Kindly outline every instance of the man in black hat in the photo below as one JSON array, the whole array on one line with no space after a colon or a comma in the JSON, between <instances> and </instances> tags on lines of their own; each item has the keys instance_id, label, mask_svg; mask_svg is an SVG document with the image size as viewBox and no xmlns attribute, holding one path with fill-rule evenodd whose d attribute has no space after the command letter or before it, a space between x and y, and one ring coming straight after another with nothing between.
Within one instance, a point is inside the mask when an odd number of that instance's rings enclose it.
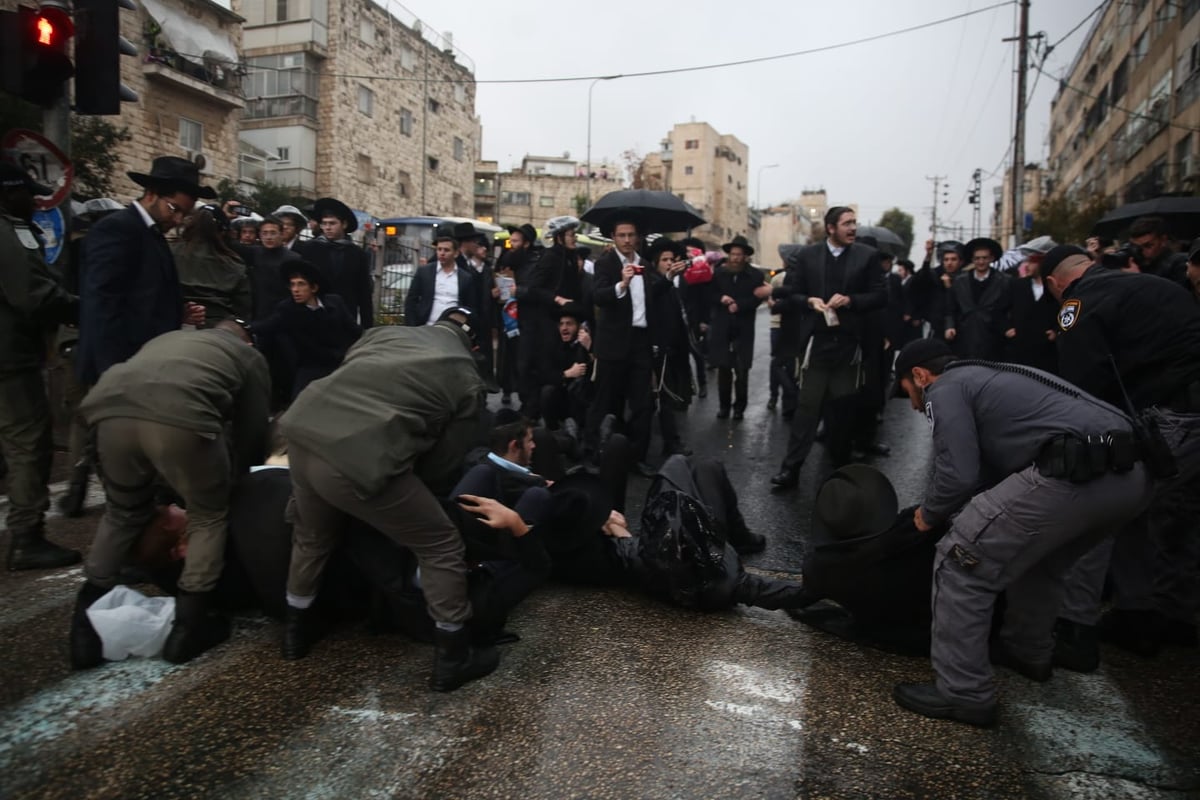
<instances>
[{"instance_id":1,"label":"man in black hat","mask_svg":"<svg viewBox=\"0 0 1200 800\"><path fill-rule=\"evenodd\" d=\"M92 386L106 369L129 358L146 342L160 334L179 329L183 324L202 325L204 321L203 307L184 300L173 256L163 234L180 224L199 198L214 199L217 194L209 187L201 186L198 166L180 157L162 156L154 159L150 173L127 173L131 179L144 188L143 194L123 211L112 213L93 225L85 241L81 285L80 337L77 367L81 382Z\"/></svg>"},{"instance_id":2,"label":"man in black hat","mask_svg":"<svg viewBox=\"0 0 1200 800\"><path fill-rule=\"evenodd\" d=\"M972 240L964 246L973 269L956 277L950 290L945 338L952 342L955 352L965 357L987 360L999 360L1003 353L1011 299L1008 275L991 268L1004 252L999 242L985 237Z\"/></svg>"},{"instance_id":3,"label":"man in black hat","mask_svg":"<svg viewBox=\"0 0 1200 800\"><path fill-rule=\"evenodd\" d=\"M936 682L898 684L893 695L898 704L919 714L982 726L994 724L996 713L995 687L989 659L989 637L996 596L1006 591L1007 606L1003 626L990 650L990 660L1040 682L1051 678L1056 609L1061 605L1077 612L1081 599L1063 591L1065 574L1080 557L1144 509L1151 497L1151 477L1135 451L1131 420L1118 409L1047 374L1021 365L957 363L946 342L927 338L907 344L897 359L897 385L931 424L935 457L930 485L913 518L917 528L925 532L948 520L950 530L938 543L934 571L931 656Z\"/></svg>"},{"instance_id":4,"label":"man in black hat","mask_svg":"<svg viewBox=\"0 0 1200 800\"><path fill-rule=\"evenodd\" d=\"M293 249L305 259L316 265L326 281L325 290L341 297L362 329L368 329L374 325L373 278L370 256L348 236L358 228L357 218L346 204L334 198L319 198L314 205L314 218L319 220L321 235L311 241L298 243Z\"/></svg>"},{"instance_id":5,"label":"man in black hat","mask_svg":"<svg viewBox=\"0 0 1200 800\"><path fill-rule=\"evenodd\" d=\"M570 419L577 433L585 427L587 410L591 400L591 337L581 326L585 313L575 303L557 307L557 338L546 349L545 370L540 395L540 407L547 429L556 430L560 423Z\"/></svg>"},{"instance_id":6,"label":"man in black hat","mask_svg":"<svg viewBox=\"0 0 1200 800\"><path fill-rule=\"evenodd\" d=\"M963 246L960 242L949 240L936 243L931 239L925 242L926 255L920 269L914 273L910 291L913 303L913 317L919 321L929 322L931 337L946 339L946 329L953 326L947 324L947 311L949 304L949 292L954 280L960 275L964 257ZM934 262L935 252L938 258Z\"/></svg>"},{"instance_id":7,"label":"man in black hat","mask_svg":"<svg viewBox=\"0 0 1200 800\"><path fill-rule=\"evenodd\" d=\"M721 246L728 256L714 274L709 294L711 300L708 360L718 371L719 420L729 418L731 410L735 420L742 420L748 400L748 375L752 362L757 307L772 292L762 273L748 262L755 251L744 236L738 235L730 242Z\"/></svg>"},{"instance_id":8,"label":"man in black hat","mask_svg":"<svg viewBox=\"0 0 1200 800\"><path fill-rule=\"evenodd\" d=\"M45 540L44 523L53 450L50 407L42 374L45 360L47 331L60 322L73 322L78 312L77 300L57 283L46 268L37 226L32 221L35 195L51 195L52 190L33 181L27 173L9 162L0 162L0 454L8 464L6 483L9 504L6 523L11 536L6 564L9 570L57 567L79 562L80 554Z\"/></svg>"},{"instance_id":9,"label":"man in black hat","mask_svg":"<svg viewBox=\"0 0 1200 800\"><path fill-rule=\"evenodd\" d=\"M494 380L494 346L493 337L499 323L499 290L496 285L494 270L490 262L487 235L476 231L474 225L469 222L461 222L454 225L453 235L459 246L459 252L456 260L459 270L465 270L473 276L478 297L470 306L476 314L476 324L479 328L478 346L486 370L485 378L489 383L489 392L497 390Z\"/></svg>"}]
</instances>

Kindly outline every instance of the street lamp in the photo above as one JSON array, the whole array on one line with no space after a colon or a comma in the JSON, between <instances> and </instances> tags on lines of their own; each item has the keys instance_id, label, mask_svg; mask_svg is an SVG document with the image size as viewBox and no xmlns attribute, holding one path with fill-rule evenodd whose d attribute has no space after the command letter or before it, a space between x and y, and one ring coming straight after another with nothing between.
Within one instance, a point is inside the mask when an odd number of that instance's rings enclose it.
<instances>
[{"instance_id":1,"label":"street lamp","mask_svg":"<svg viewBox=\"0 0 1200 800\"><path fill-rule=\"evenodd\" d=\"M586 162L587 180L586 184L587 206L591 207L591 178L592 174L591 163L592 107L592 92L596 84L601 81L613 80L622 77L622 75L612 75L608 76L604 76L594 79L589 86L588 95L587 134L587 147Z\"/></svg>"},{"instance_id":2,"label":"street lamp","mask_svg":"<svg viewBox=\"0 0 1200 800\"><path fill-rule=\"evenodd\" d=\"M761 212L761 180L762 172L767 169L779 167L780 165L778 163L761 166L758 170L756 185L756 208Z\"/></svg>"}]
</instances>

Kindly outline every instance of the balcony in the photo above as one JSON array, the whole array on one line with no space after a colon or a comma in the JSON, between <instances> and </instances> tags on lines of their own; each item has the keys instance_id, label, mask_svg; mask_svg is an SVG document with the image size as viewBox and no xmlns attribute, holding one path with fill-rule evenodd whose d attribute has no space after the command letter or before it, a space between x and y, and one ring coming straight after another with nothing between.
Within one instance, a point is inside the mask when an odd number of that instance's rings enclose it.
<instances>
[{"instance_id":1,"label":"balcony","mask_svg":"<svg viewBox=\"0 0 1200 800\"><path fill-rule=\"evenodd\" d=\"M316 121L317 113L317 101L313 98L301 95L291 95L279 97L260 97L250 98L246 100L244 119L249 120L294 117L304 117Z\"/></svg>"},{"instance_id":2,"label":"balcony","mask_svg":"<svg viewBox=\"0 0 1200 800\"><path fill-rule=\"evenodd\" d=\"M199 66L178 56L174 56L158 51L151 51L142 67L143 74L149 83L162 85L174 90L180 90L228 109L245 107L245 100L232 90L240 88L240 78L235 72L223 66L211 65Z\"/></svg>"}]
</instances>

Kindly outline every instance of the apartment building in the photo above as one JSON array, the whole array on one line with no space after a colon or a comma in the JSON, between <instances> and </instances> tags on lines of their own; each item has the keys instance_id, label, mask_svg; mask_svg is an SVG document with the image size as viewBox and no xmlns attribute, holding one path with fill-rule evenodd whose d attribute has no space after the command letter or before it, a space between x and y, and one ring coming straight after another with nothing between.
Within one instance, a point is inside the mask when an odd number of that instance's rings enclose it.
<instances>
[{"instance_id":1,"label":"apartment building","mask_svg":"<svg viewBox=\"0 0 1200 800\"><path fill-rule=\"evenodd\" d=\"M476 164L474 191L474 217L497 224L518 226L526 223L541 229L547 220L555 216L571 215L578 216L586 209L589 190L593 200L624 186L619 168L606 164L594 164L592 179L588 180L586 166L572 159L567 154L562 157L525 156L519 168L501 172L496 161L481 161Z\"/></svg>"}]
</instances>

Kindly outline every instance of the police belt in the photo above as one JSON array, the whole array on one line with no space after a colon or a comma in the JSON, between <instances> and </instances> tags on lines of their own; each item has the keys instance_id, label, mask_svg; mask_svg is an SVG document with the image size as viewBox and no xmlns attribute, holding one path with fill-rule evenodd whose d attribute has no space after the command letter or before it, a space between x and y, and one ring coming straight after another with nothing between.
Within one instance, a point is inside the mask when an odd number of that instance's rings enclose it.
<instances>
[{"instance_id":1,"label":"police belt","mask_svg":"<svg viewBox=\"0 0 1200 800\"><path fill-rule=\"evenodd\" d=\"M1088 435L1086 440L1070 434L1055 436L1044 444L1035 460L1038 472L1047 477L1067 480L1078 483L1084 483L1110 472L1122 473L1131 470L1136 463L1142 459L1142 454L1132 431L1113 431L1105 434Z\"/></svg>"}]
</instances>

